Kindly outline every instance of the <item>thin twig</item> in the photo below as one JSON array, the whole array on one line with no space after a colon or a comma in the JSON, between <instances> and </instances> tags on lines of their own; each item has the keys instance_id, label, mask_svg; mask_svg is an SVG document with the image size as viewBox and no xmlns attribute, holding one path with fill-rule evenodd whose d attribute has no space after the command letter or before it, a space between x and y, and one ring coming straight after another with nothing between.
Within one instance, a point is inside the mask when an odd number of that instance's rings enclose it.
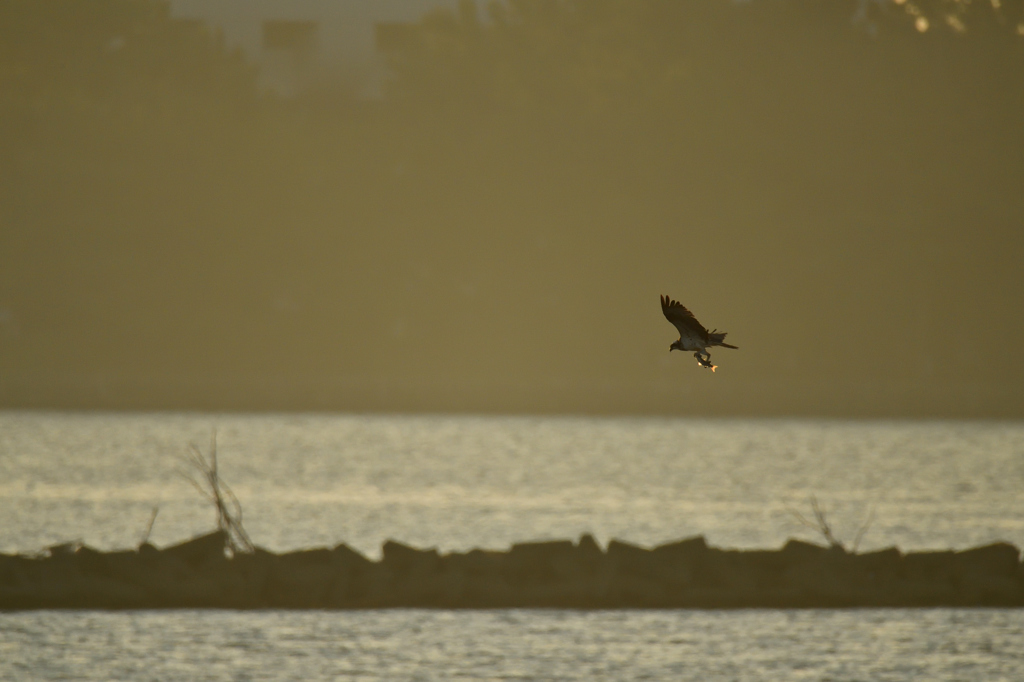
<instances>
[{"instance_id":1,"label":"thin twig","mask_svg":"<svg viewBox=\"0 0 1024 682\"><path fill-rule=\"evenodd\" d=\"M799 512L791 508L786 507L790 513L796 518L798 522L808 528L819 532L826 540L830 546L837 547L845 549L842 543L834 536L826 514L819 504L815 496L812 495L810 499L811 506L814 513L815 521L811 522Z\"/></svg>"},{"instance_id":2,"label":"thin twig","mask_svg":"<svg viewBox=\"0 0 1024 682\"><path fill-rule=\"evenodd\" d=\"M831 547L838 547L846 551L845 545L834 534L826 513L819 503L816 497L812 495L809 500L814 516L814 521L810 521L798 511L787 506L787 510L800 524L821 534ZM856 554L861 541L874 520L874 509L872 508L864 522L860 526L856 534L851 551Z\"/></svg>"},{"instance_id":3,"label":"thin twig","mask_svg":"<svg viewBox=\"0 0 1024 682\"><path fill-rule=\"evenodd\" d=\"M864 535L871 525L874 519L874 508L871 508L867 517L858 530L853 545L853 553L857 552L861 541Z\"/></svg>"},{"instance_id":4,"label":"thin twig","mask_svg":"<svg viewBox=\"0 0 1024 682\"><path fill-rule=\"evenodd\" d=\"M180 472L197 490L208 501L214 506L217 514L217 527L226 534L230 550L234 553L254 551L254 547L242 524L242 507L237 497L230 488L219 476L217 458L216 429L212 435L209 455L205 457L196 444L191 443L182 458L193 472ZM197 480L196 473L200 475Z\"/></svg>"},{"instance_id":5,"label":"thin twig","mask_svg":"<svg viewBox=\"0 0 1024 682\"><path fill-rule=\"evenodd\" d=\"M140 546L148 543L151 532L159 511L159 506L155 505L153 508L151 517L145 531L140 543L139 542Z\"/></svg>"}]
</instances>

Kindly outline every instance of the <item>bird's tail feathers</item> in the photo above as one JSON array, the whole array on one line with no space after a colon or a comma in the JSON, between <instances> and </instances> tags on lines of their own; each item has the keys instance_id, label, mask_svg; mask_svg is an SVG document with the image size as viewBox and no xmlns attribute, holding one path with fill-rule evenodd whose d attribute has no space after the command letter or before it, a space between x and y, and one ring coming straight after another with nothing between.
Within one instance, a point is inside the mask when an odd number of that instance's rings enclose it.
<instances>
[{"instance_id":1,"label":"bird's tail feathers","mask_svg":"<svg viewBox=\"0 0 1024 682\"><path fill-rule=\"evenodd\" d=\"M732 349L738 349L738 347L723 342L728 333L725 332L718 332L714 330L708 333L708 337L711 345L719 346Z\"/></svg>"}]
</instances>

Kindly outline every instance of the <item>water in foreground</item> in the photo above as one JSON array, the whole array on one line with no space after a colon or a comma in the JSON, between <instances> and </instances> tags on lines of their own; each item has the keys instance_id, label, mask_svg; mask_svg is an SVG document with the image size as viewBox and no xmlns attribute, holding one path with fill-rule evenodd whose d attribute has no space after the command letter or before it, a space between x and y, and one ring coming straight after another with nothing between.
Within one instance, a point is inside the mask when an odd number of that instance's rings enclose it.
<instances>
[{"instance_id":1,"label":"water in foreground","mask_svg":"<svg viewBox=\"0 0 1024 682\"><path fill-rule=\"evenodd\" d=\"M191 439L203 446L217 427L223 472L245 505L247 527L256 542L277 551L345 541L372 556L387 537L444 550L507 546L516 541L594 534L602 543L613 537L650 545L702 532L716 546L779 547L788 536L818 539L793 521L789 507L808 513L807 498L815 494L831 513L838 535L850 541L870 508L876 517L860 548L963 548L1002 539L1024 546L1024 424L800 422L796 421L277 416L0 414L0 551L25 551L76 538L103 549L137 544L155 504L161 509L151 538L157 545L211 529L213 518L206 505L176 473L177 455ZM1024 680L1024 613L1020 610L935 610L578 612L574 611L156 612L105 613L52 611L0 614L0 679L266 679L764 680Z\"/></svg>"},{"instance_id":2,"label":"water in foreground","mask_svg":"<svg viewBox=\"0 0 1024 682\"><path fill-rule=\"evenodd\" d=\"M37 612L0 615L0 680L374 680L397 682L408 680L669 680L673 681L744 680L999 681L1024 679L1024 610L975 610L717 611L492 611L458 612L405 610L354 612Z\"/></svg>"}]
</instances>

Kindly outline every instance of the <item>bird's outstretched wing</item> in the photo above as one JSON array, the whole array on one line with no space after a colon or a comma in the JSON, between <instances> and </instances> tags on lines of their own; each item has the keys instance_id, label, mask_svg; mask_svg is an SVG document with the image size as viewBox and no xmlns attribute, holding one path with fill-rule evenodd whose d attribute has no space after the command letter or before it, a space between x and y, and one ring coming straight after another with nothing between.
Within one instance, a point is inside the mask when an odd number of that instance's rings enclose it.
<instances>
[{"instance_id":1,"label":"bird's outstretched wing","mask_svg":"<svg viewBox=\"0 0 1024 682\"><path fill-rule=\"evenodd\" d=\"M679 331L682 338L685 335L696 333L702 338L707 340L708 336L708 331L698 322L693 314L685 307L680 303L671 299L670 297L661 295L661 304L664 315Z\"/></svg>"}]
</instances>

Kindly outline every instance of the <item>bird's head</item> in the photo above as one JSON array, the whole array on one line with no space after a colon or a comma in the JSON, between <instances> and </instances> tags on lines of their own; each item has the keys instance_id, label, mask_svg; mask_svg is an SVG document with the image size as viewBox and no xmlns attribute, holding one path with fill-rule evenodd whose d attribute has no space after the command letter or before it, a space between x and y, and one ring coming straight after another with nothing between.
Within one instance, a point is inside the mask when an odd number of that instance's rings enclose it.
<instances>
[{"instance_id":1,"label":"bird's head","mask_svg":"<svg viewBox=\"0 0 1024 682\"><path fill-rule=\"evenodd\" d=\"M673 350L682 350L681 343L680 345L680 340L677 340L670 344L670 352Z\"/></svg>"}]
</instances>

